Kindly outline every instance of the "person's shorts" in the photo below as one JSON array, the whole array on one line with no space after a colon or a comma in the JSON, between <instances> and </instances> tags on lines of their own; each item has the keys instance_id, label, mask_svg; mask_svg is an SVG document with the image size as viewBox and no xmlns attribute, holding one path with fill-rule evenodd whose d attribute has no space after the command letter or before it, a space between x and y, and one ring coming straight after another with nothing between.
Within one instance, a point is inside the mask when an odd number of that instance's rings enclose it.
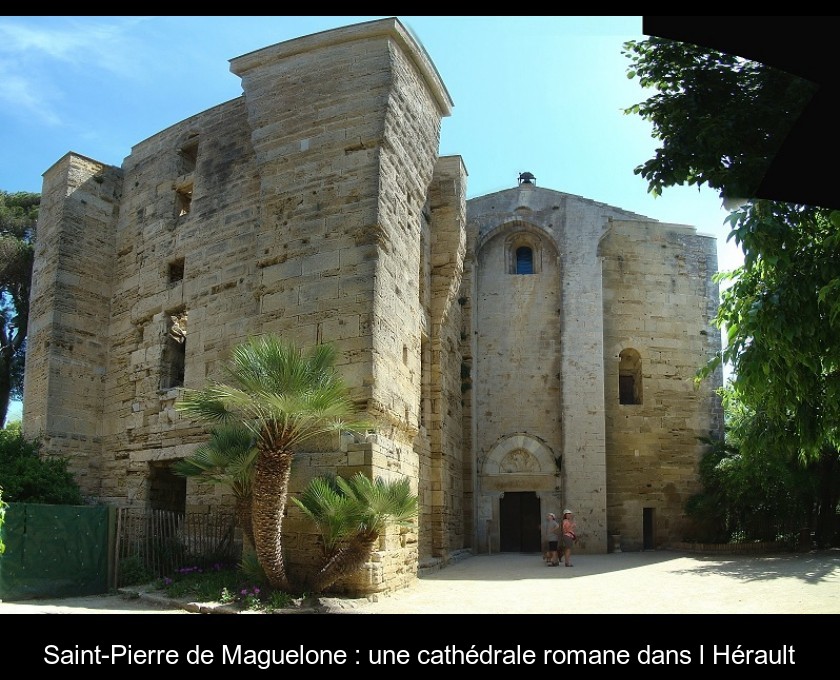
<instances>
[{"instance_id":1,"label":"person's shorts","mask_svg":"<svg viewBox=\"0 0 840 680\"><path fill-rule=\"evenodd\" d=\"M574 541L573 540L570 536L564 535L562 538L564 548L568 549L572 549Z\"/></svg>"},{"instance_id":2,"label":"person's shorts","mask_svg":"<svg viewBox=\"0 0 840 680\"><path fill-rule=\"evenodd\" d=\"M548 551L553 552L557 551L558 547L558 541L554 540L548 542Z\"/></svg>"}]
</instances>

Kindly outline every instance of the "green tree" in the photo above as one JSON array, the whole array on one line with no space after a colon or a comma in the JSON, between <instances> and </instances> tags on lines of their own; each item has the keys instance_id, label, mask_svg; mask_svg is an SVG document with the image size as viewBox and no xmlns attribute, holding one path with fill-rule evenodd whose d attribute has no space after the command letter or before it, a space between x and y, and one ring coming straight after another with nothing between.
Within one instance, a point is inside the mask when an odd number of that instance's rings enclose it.
<instances>
[{"instance_id":1,"label":"green tree","mask_svg":"<svg viewBox=\"0 0 840 680\"><path fill-rule=\"evenodd\" d=\"M822 545L832 542L837 503L836 480L840 470L840 399L840 332L840 268L839 213L827 209L756 198L754 193L786 133L814 92L814 84L766 66L704 48L656 38L626 44L626 53L632 62L627 75L639 78L642 85L656 90L655 96L626 110L654 123L654 136L663 142L653 158L637 168L655 194L674 184L706 185L719 191L723 197L748 199L729 215L730 236L744 251L744 266L718 277L730 285L724 289L716 321L726 332L727 344L720 356L698 374L705 378L722 360L731 364L733 375L731 382L736 399L748 408L763 435L745 438L741 443L742 454L767 455L768 447L790 454L807 466L818 465L827 481L821 491L817 539Z\"/></svg>"},{"instance_id":2,"label":"green tree","mask_svg":"<svg viewBox=\"0 0 840 680\"><path fill-rule=\"evenodd\" d=\"M19 502L78 505L84 503L84 499L77 483L67 467L67 460L63 458L41 458L39 454L39 444L24 438L19 425L16 421L0 431L0 486L3 490L5 500L9 502Z\"/></svg>"},{"instance_id":3,"label":"green tree","mask_svg":"<svg viewBox=\"0 0 840 680\"><path fill-rule=\"evenodd\" d=\"M292 461L297 447L323 434L366 426L356 422L358 412L346 386L334 366L335 352L330 345L319 345L306 353L274 336L268 335L252 339L235 347L225 367L227 382L213 382L202 390L186 390L176 406L180 411L204 421L220 424L240 424L253 434L257 451L253 488L252 506L255 552L271 586L279 590L290 590L282 547L282 522L287 502Z\"/></svg>"},{"instance_id":4,"label":"green tree","mask_svg":"<svg viewBox=\"0 0 840 680\"><path fill-rule=\"evenodd\" d=\"M0 427L5 423L11 398L22 398L24 362L29 310L29 304L36 228L40 198L40 194L20 192L11 194L0 190Z\"/></svg>"},{"instance_id":5,"label":"green tree","mask_svg":"<svg viewBox=\"0 0 840 680\"><path fill-rule=\"evenodd\" d=\"M233 493L235 500L235 512L238 523L243 532L248 548L253 548L254 538L252 523L252 493L254 469L257 451L254 445L254 437L250 430L236 425L214 427L207 443L199 447L189 456L176 462L173 466L174 472L186 477L196 477L213 484L225 486Z\"/></svg>"},{"instance_id":6,"label":"green tree","mask_svg":"<svg viewBox=\"0 0 840 680\"><path fill-rule=\"evenodd\" d=\"M769 422L763 415L738 402L732 389L725 389L724 396L727 438L721 441L705 440L709 447L700 462L700 478L704 490L689 501L686 511L695 521L695 539L705 542L728 542L732 540L787 540L793 544L800 528L811 525L820 503L820 483L819 466L813 463L802 464L791 446L791 438L771 436L773 422ZM744 445L757 438L761 440L760 446Z\"/></svg>"},{"instance_id":7,"label":"green tree","mask_svg":"<svg viewBox=\"0 0 840 680\"><path fill-rule=\"evenodd\" d=\"M380 478L372 480L360 472L349 479L320 477L312 480L299 498L293 497L293 501L318 528L322 538L324 551L324 563L309 584L312 592L323 592L338 580L361 569L370 556L380 537L390 522L399 526L411 526L418 513L418 497L411 491L408 479L387 482Z\"/></svg>"},{"instance_id":8,"label":"green tree","mask_svg":"<svg viewBox=\"0 0 840 680\"><path fill-rule=\"evenodd\" d=\"M733 235L745 248L745 265L728 276L732 284L724 290L717 318L718 325L727 329L727 345L717 360L729 362L734 372L732 387L736 398L750 408L754 422L740 444L747 451L787 450L801 459L803 465L819 470L821 481L815 526L818 545L829 545L834 541L836 510L840 496L840 305L837 294L840 283L840 233L834 225L838 214L827 209L757 200L729 216Z\"/></svg>"},{"instance_id":9,"label":"green tree","mask_svg":"<svg viewBox=\"0 0 840 680\"><path fill-rule=\"evenodd\" d=\"M720 192L722 197L748 199L754 197L771 163L794 123L818 90L814 83L766 65L704 47L662 38L653 37L640 41L627 41L623 52L630 61L628 78L637 78L643 87L656 89L656 94L626 109L626 113L638 115L653 125L653 137L662 141L653 158L635 168L635 173L647 180L650 192L660 194L665 187L677 185L705 185Z\"/></svg>"}]
</instances>

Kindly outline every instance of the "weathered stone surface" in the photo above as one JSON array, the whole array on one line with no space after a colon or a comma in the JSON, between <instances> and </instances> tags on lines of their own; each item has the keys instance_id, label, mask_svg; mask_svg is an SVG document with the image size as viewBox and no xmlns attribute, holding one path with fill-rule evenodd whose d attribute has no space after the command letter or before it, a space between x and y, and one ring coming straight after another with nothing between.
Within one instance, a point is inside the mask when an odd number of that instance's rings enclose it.
<instances>
[{"instance_id":1,"label":"weathered stone surface","mask_svg":"<svg viewBox=\"0 0 840 680\"><path fill-rule=\"evenodd\" d=\"M378 428L363 441L345 437L312 444L294 460L292 492L320 473L364 474L411 479L421 501L417 530L389 529L365 571L337 587L362 594L399 589L416 577L418 565L445 564L460 551L539 550L541 517L569 506L577 512L583 551L605 552L608 533L621 533L625 550L681 540L684 501L696 487L697 435L720 430L720 412L710 383L695 391L691 377L720 343L711 321L716 305L714 242L686 226L666 225L590 200L522 183L515 188L466 201L467 172L460 156L438 157L440 120L451 113L451 100L429 58L398 21L388 19L307 36L232 59L231 70L242 79L243 95L178 123L135 145L119 169L70 152L45 173L33 291L24 408L24 432L42 438L48 455L66 455L86 493L110 503L194 510L233 504L221 488L167 476L167 466L206 440L205 427L185 419L173 408L181 391L223 377L221 367L232 347L250 336L273 332L302 345L334 343L342 372ZM318 549L311 526L291 507L283 536L294 567L313 562ZM618 404L620 358L627 349L638 354L640 404ZM519 248L529 248L530 273L516 273Z\"/></svg>"}]
</instances>

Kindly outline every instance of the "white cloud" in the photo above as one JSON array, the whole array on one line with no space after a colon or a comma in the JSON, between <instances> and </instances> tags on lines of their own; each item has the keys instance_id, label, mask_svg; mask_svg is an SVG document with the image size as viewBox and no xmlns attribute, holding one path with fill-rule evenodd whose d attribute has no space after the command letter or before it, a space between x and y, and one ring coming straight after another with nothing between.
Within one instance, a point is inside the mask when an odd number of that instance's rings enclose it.
<instances>
[{"instance_id":1,"label":"white cloud","mask_svg":"<svg viewBox=\"0 0 840 680\"><path fill-rule=\"evenodd\" d=\"M143 18L119 17L111 21L84 18L62 17L0 18L0 76L4 84L0 91L0 99L7 113L14 115L31 116L51 125L60 124L60 118L55 109L55 102L63 98L62 93L70 68L75 76L86 71L92 75L101 70L118 77L133 77L137 76L136 58L137 46L130 33Z\"/></svg>"},{"instance_id":2,"label":"white cloud","mask_svg":"<svg viewBox=\"0 0 840 680\"><path fill-rule=\"evenodd\" d=\"M6 62L0 61L0 80L4 84L0 90L0 105L8 114L30 117L34 116L40 121L52 126L60 124L60 119L53 109L51 103L51 96L33 80L22 77Z\"/></svg>"},{"instance_id":3,"label":"white cloud","mask_svg":"<svg viewBox=\"0 0 840 680\"><path fill-rule=\"evenodd\" d=\"M129 57L134 47L130 32L143 18L118 18L112 23L82 18L63 18L31 20L0 20L0 53L13 56L22 61L36 60L42 62L50 60L127 74L131 72L134 60Z\"/></svg>"}]
</instances>

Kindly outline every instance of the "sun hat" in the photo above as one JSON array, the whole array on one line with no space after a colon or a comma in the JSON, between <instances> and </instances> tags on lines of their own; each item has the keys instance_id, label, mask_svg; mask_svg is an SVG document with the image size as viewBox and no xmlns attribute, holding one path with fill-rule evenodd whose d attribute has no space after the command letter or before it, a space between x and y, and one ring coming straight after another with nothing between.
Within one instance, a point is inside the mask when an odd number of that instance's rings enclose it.
<instances>
[{"instance_id":1,"label":"sun hat","mask_svg":"<svg viewBox=\"0 0 840 680\"><path fill-rule=\"evenodd\" d=\"M556 515L553 513L548 513L548 517L553 518L551 519L556 519Z\"/></svg>"},{"instance_id":2,"label":"sun hat","mask_svg":"<svg viewBox=\"0 0 840 680\"><path fill-rule=\"evenodd\" d=\"M567 514L575 514L569 509L565 509L563 513L564 515Z\"/></svg>"}]
</instances>

